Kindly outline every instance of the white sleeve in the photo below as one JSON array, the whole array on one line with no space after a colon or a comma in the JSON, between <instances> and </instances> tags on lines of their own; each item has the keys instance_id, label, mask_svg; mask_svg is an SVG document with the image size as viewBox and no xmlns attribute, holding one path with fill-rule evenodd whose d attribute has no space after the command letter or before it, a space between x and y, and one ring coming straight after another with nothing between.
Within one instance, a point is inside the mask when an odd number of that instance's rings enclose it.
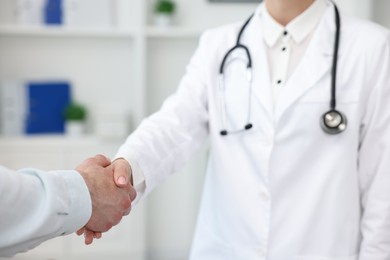
<instances>
[{"instance_id":1,"label":"white sleeve","mask_svg":"<svg viewBox=\"0 0 390 260\"><path fill-rule=\"evenodd\" d=\"M9 257L19 252L23 252L33 248L45 241L55 237L72 233L83 226L89 219L92 211L91 200L88 189L81 175L75 171L61 171L45 172L34 169L26 169L15 172L0 166L0 257Z\"/></svg>"},{"instance_id":2,"label":"white sleeve","mask_svg":"<svg viewBox=\"0 0 390 260\"><path fill-rule=\"evenodd\" d=\"M138 163L135 159L130 156L128 156L125 158L121 156L119 153L117 157L116 155L113 160L114 161L121 158L127 160L131 167L133 186L137 193L136 199L132 202L133 205L137 205L143 196L144 193L146 189L145 178L145 177Z\"/></svg>"},{"instance_id":3,"label":"white sleeve","mask_svg":"<svg viewBox=\"0 0 390 260\"><path fill-rule=\"evenodd\" d=\"M377 46L371 54L370 52L371 63L367 64L367 68L372 72L370 77L365 84L369 86L366 95L368 98L366 111L361 111L362 115L361 140L359 154L359 170L362 205L362 213L361 228L362 242L359 256L359 260L386 260L390 259L390 142L390 52L390 37L388 37L384 45L383 41L377 42L382 46Z\"/></svg>"},{"instance_id":4,"label":"white sleeve","mask_svg":"<svg viewBox=\"0 0 390 260\"><path fill-rule=\"evenodd\" d=\"M141 180L144 179L144 186L140 186L142 190L137 190L137 200L149 193L152 189L185 164L188 159L205 140L209 131L208 126L207 87L205 68L205 52L207 44L203 36L200 42L200 45L191 60L186 73L180 83L178 90L166 100L160 110L143 121L133 134L128 137L126 141L120 148L116 156L124 158L129 161L132 169L139 168L139 170L135 170L137 176L139 176L138 172L141 172Z\"/></svg>"}]
</instances>

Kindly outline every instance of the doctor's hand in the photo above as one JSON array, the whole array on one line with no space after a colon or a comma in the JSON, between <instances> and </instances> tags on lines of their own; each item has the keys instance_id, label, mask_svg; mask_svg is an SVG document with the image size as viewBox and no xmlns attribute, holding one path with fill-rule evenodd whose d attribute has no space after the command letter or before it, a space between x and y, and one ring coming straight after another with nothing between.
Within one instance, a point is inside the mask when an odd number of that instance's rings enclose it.
<instances>
[{"instance_id":1,"label":"doctor's hand","mask_svg":"<svg viewBox=\"0 0 390 260\"><path fill-rule=\"evenodd\" d=\"M118 158L112 162L112 164L114 172L114 180L117 186L119 187L123 187L129 183L133 186L132 172L131 167L127 160L123 158Z\"/></svg>"},{"instance_id":2,"label":"doctor's hand","mask_svg":"<svg viewBox=\"0 0 390 260\"><path fill-rule=\"evenodd\" d=\"M80 234L84 233L85 237L85 243L89 244L93 242L93 238L97 238L101 237L101 232L105 232L107 231L119 223L123 216L128 214L131 209L131 203L135 198L136 194L129 181L127 183L123 183L121 176L116 177L121 179L119 188L113 180L114 173L113 166L107 158L101 155L98 155L94 157L86 160L76 168L76 169L84 179L91 195L92 205L92 214L90 219L84 228L80 229L76 234ZM127 180L130 180L130 176L127 176Z\"/></svg>"},{"instance_id":3,"label":"doctor's hand","mask_svg":"<svg viewBox=\"0 0 390 260\"><path fill-rule=\"evenodd\" d=\"M119 158L112 162L112 166L114 175L114 181L117 186L121 188L126 188L128 184L130 184L135 193L133 186L132 169L128 161L122 158ZM130 213L131 207L129 210L126 215ZM136 198L134 196L134 198L132 201Z\"/></svg>"}]
</instances>

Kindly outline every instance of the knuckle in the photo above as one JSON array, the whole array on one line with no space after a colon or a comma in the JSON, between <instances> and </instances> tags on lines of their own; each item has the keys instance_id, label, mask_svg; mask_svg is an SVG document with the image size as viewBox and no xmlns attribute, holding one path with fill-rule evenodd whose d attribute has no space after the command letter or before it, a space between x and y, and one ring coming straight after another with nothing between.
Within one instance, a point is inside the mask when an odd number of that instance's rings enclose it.
<instances>
[{"instance_id":1,"label":"knuckle","mask_svg":"<svg viewBox=\"0 0 390 260\"><path fill-rule=\"evenodd\" d=\"M103 163L107 161L108 160L106 156L105 158L105 156L101 154L98 154L94 156L94 160L99 163Z\"/></svg>"},{"instance_id":2,"label":"knuckle","mask_svg":"<svg viewBox=\"0 0 390 260\"><path fill-rule=\"evenodd\" d=\"M95 159L94 161L94 158L88 158L84 161L84 165L85 164L89 165L94 163Z\"/></svg>"},{"instance_id":3,"label":"knuckle","mask_svg":"<svg viewBox=\"0 0 390 260\"><path fill-rule=\"evenodd\" d=\"M113 226L118 224L121 220L123 216L120 212L117 212L114 216L112 226L113 224Z\"/></svg>"},{"instance_id":4,"label":"knuckle","mask_svg":"<svg viewBox=\"0 0 390 260\"><path fill-rule=\"evenodd\" d=\"M126 197L122 202L122 207L123 209L127 209L131 207L131 202L132 202L130 198L127 196Z\"/></svg>"},{"instance_id":5,"label":"knuckle","mask_svg":"<svg viewBox=\"0 0 390 260\"><path fill-rule=\"evenodd\" d=\"M113 226L111 223L107 223L104 227L104 230L101 232L106 232L110 230Z\"/></svg>"},{"instance_id":6,"label":"knuckle","mask_svg":"<svg viewBox=\"0 0 390 260\"><path fill-rule=\"evenodd\" d=\"M105 156L101 154L98 154L94 156L95 159L100 160L104 160L107 158Z\"/></svg>"},{"instance_id":7,"label":"knuckle","mask_svg":"<svg viewBox=\"0 0 390 260\"><path fill-rule=\"evenodd\" d=\"M123 216L125 216L129 215L131 211L131 206L130 208L126 210L123 214Z\"/></svg>"},{"instance_id":8,"label":"knuckle","mask_svg":"<svg viewBox=\"0 0 390 260\"><path fill-rule=\"evenodd\" d=\"M126 209L123 215L127 215L131 212L132 208L132 206L130 206L130 207Z\"/></svg>"},{"instance_id":9,"label":"knuckle","mask_svg":"<svg viewBox=\"0 0 390 260\"><path fill-rule=\"evenodd\" d=\"M129 194L131 202L132 201L134 201L137 196L137 192L133 189L131 189Z\"/></svg>"}]
</instances>

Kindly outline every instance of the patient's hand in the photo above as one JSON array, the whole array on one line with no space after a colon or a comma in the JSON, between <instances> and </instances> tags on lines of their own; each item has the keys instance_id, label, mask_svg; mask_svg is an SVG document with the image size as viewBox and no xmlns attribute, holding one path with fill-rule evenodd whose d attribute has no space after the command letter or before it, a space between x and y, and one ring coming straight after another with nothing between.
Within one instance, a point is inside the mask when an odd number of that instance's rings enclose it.
<instances>
[{"instance_id":1,"label":"patient's hand","mask_svg":"<svg viewBox=\"0 0 390 260\"><path fill-rule=\"evenodd\" d=\"M92 202L92 214L90 219L84 228L80 229L77 234L85 233L85 243L89 244L93 242L93 238L101 238L101 233L107 231L119 223L123 216L129 214L131 207L131 202L136 198L136 193L130 182L130 175L128 171L118 170L114 170L118 167L114 162L111 166L111 162L105 157L101 155L98 155L94 157L86 160L75 169L81 174L85 181L90 193ZM119 169L123 169L120 165Z\"/></svg>"},{"instance_id":2,"label":"patient's hand","mask_svg":"<svg viewBox=\"0 0 390 260\"><path fill-rule=\"evenodd\" d=\"M90 191L92 202L92 215L86 226L77 231L78 235L84 234L85 238L85 244L91 244L94 238L100 238L103 232L107 231L119 223L123 216L129 214L131 207L131 202L136 198L136 193L131 184L131 169L129 164L123 159L119 159L111 163L105 156L98 155L93 158L89 158L76 168L84 178Z\"/></svg>"}]
</instances>

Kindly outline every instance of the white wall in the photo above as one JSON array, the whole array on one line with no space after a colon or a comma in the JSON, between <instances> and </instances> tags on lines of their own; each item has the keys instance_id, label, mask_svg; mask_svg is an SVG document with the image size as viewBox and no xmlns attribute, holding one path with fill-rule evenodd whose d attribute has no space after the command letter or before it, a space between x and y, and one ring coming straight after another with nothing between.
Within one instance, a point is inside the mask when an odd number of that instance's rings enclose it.
<instances>
[{"instance_id":1,"label":"white wall","mask_svg":"<svg viewBox=\"0 0 390 260\"><path fill-rule=\"evenodd\" d=\"M390 1L388 0L376 0L375 4L375 8L373 8L373 17L372 15L373 20L386 26L389 28L390 28Z\"/></svg>"},{"instance_id":2,"label":"white wall","mask_svg":"<svg viewBox=\"0 0 390 260\"><path fill-rule=\"evenodd\" d=\"M335 1L343 12L356 16L363 18L370 19L372 16L374 5L372 0L335 0Z\"/></svg>"},{"instance_id":3,"label":"white wall","mask_svg":"<svg viewBox=\"0 0 390 260\"><path fill-rule=\"evenodd\" d=\"M177 13L175 18L176 24L199 28L207 28L223 24L227 22L232 22L240 20L249 15L253 12L254 8L257 4L249 3L234 4L232 3L211 3L207 0L175 0L178 6ZM153 21L152 13L154 0L147 0L148 4L148 14L147 18L150 25Z\"/></svg>"}]
</instances>

